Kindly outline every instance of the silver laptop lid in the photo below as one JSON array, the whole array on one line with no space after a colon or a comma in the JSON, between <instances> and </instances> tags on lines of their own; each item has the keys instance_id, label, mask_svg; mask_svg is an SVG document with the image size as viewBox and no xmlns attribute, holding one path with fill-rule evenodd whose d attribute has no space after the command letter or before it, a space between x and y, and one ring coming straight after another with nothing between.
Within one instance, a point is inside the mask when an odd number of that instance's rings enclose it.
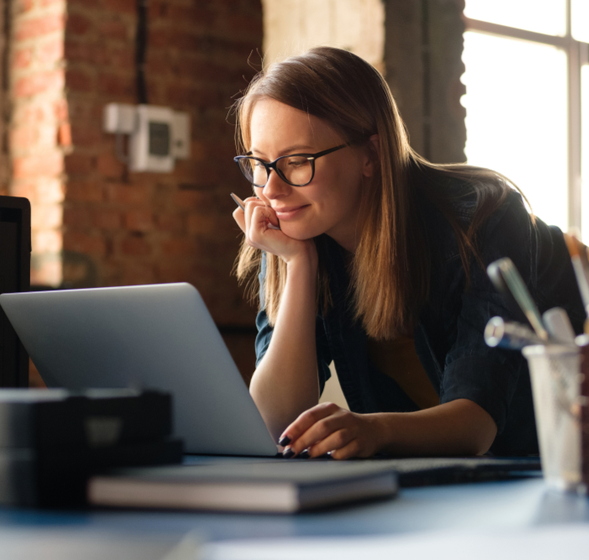
<instances>
[{"instance_id":1,"label":"silver laptop lid","mask_svg":"<svg viewBox=\"0 0 589 560\"><path fill-rule=\"evenodd\" d=\"M5 294L0 295L0 303L48 387L73 389L130 387L137 388L156 388L173 393L174 433L185 441L186 452L193 453L274 456L278 450L197 289L186 283Z\"/></svg>"}]
</instances>

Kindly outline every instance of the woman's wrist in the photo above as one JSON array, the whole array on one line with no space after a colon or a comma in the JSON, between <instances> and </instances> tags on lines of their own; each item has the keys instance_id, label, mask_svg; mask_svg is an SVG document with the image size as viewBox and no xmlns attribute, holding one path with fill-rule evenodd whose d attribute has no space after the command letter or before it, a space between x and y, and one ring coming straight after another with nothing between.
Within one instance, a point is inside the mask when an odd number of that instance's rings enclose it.
<instances>
[{"instance_id":1,"label":"woman's wrist","mask_svg":"<svg viewBox=\"0 0 589 560\"><path fill-rule=\"evenodd\" d=\"M300 251L292 255L282 257L286 264L288 273L296 269L298 270L307 268L311 273L316 273L318 264L318 257L315 243L311 240L304 243Z\"/></svg>"},{"instance_id":2,"label":"woman's wrist","mask_svg":"<svg viewBox=\"0 0 589 560\"><path fill-rule=\"evenodd\" d=\"M374 413L362 415L369 425L369 432L370 446L372 451L372 455L380 453L385 453L395 446L394 435L394 419L392 413Z\"/></svg>"}]
</instances>

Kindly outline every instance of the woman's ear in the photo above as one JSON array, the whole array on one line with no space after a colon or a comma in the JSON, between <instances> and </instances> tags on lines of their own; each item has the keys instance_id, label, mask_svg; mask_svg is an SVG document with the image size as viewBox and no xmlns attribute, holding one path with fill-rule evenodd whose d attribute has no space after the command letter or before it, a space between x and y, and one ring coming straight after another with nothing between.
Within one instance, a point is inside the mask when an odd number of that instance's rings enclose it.
<instances>
[{"instance_id":1,"label":"woman's ear","mask_svg":"<svg viewBox=\"0 0 589 560\"><path fill-rule=\"evenodd\" d=\"M367 150L366 155L367 156L364 162L363 175L366 177L371 177L374 173L379 164L380 158L380 143L378 134L373 134L369 139L366 150Z\"/></svg>"}]
</instances>

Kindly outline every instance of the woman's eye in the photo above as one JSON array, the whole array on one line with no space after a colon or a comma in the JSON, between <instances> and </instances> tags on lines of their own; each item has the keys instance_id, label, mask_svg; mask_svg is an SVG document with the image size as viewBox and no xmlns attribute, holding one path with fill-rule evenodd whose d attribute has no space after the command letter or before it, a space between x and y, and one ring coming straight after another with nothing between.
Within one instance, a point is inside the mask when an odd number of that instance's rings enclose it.
<instances>
[{"instance_id":1,"label":"woman's eye","mask_svg":"<svg viewBox=\"0 0 589 560\"><path fill-rule=\"evenodd\" d=\"M290 158L288 159L288 163L289 167L299 167L307 164L308 160L305 158L298 157L296 158Z\"/></svg>"}]
</instances>

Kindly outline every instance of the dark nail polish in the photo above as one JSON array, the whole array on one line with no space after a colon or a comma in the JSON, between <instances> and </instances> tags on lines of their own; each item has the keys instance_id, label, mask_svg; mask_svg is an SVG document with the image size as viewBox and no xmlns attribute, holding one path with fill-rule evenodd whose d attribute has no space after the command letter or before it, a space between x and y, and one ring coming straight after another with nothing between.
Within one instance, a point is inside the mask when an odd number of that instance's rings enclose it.
<instances>
[{"instance_id":1,"label":"dark nail polish","mask_svg":"<svg viewBox=\"0 0 589 560\"><path fill-rule=\"evenodd\" d=\"M290 448L286 448L283 453L283 457L288 459L289 458L293 457L295 454L295 452Z\"/></svg>"},{"instance_id":2,"label":"dark nail polish","mask_svg":"<svg viewBox=\"0 0 589 560\"><path fill-rule=\"evenodd\" d=\"M310 453L308 449L304 449L298 456L298 457L303 459L307 459L310 457Z\"/></svg>"},{"instance_id":3,"label":"dark nail polish","mask_svg":"<svg viewBox=\"0 0 589 560\"><path fill-rule=\"evenodd\" d=\"M284 435L278 442L279 445L281 446L285 446L291 443L291 439L287 436L289 435Z\"/></svg>"}]
</instances>

